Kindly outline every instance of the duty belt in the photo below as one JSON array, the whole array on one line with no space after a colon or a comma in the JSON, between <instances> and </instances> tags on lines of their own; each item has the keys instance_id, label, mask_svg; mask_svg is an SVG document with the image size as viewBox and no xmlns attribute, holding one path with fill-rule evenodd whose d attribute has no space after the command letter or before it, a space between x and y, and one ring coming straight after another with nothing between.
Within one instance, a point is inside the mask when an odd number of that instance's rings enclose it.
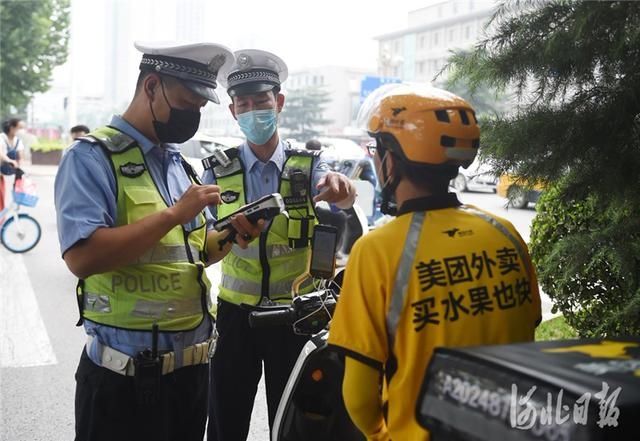
<instances>
[{"instance_id":1,"label":"duty belt","mask_svg":"<svg viewBox=\"0 0 640 441\"><path fill-rule=\"evenodd\" d=\"M177 367L175 364L177 358L175 352L170 352L159 355L162 363L162 376L174 372L177 368L209 363L209 353L213 348L215 342L212 337L204 342L184 348L182 352L182 365ZM105 345L100 345L100 351L101 366L121 375L128 376L135 376L134 357L130 356ZM95 338L92 336L88 336L86 350L88 351Z\"/></svg>"}]
</instances>

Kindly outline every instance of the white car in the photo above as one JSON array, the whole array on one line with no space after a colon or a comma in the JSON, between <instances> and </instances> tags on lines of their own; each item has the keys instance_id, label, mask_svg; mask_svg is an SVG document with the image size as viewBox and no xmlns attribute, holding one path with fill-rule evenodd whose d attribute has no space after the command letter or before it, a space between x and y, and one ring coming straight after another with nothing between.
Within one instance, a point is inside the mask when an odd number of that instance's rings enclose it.
<instances>
[{"instance_id":1,"label":"white car","mask_svg":"<svg viewBox=\"0 0 640 441\"><path fill-rule=\"evenodd\" d=\"M244 139L236 137L224 137L212 136L201 133L196 133L193 138L179 145L181 152L186 158L197 174L201 177L204 170L201 160L204 158L212 155L214 149L226 149L232 147L237 147L243 143Z\"/></svg>"},{"instance_id":2,"label":"white car","mask_svg":"<svg viewBox=\"0 0 640 441\"><path fill-rule=\"evenodd\" d=\"M459 192L482 190L496 192L496 187L498 179L489 165L485 163L481 163L477 156L474 161L469 167L465 169L460 166L458 174L450 183L450 186Z\"/></svg>"},{"instance_id":3,"label":"white car","mask_svg":"<svg viewBox=\"0 0 640 441\"><path fill-rule=\"evenodd\" d=\"M348 159L355 160L360 160L366 157L366 150L350 139L342 138L319 137L318 140L322 146L323 156L329 163L332 160L339 161Z\"/></svg>"}]
</instances>

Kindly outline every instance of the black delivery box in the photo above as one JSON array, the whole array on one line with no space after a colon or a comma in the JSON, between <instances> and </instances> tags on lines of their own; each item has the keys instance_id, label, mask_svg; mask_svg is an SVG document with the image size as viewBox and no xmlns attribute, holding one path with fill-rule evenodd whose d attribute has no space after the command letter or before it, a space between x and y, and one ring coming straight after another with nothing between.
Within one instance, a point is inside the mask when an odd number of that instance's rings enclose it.
<instances>
[{"instance_id":1,"label":"black delivery box","mask_svg":"<svg viewBox=\"0 0 640 441\"><path fill-rule=\"evenodd\" d=\"M602 339L583 339L462 348L437 348L427 370L417 403L416 414L419 423L430 431L432 441L602 441L640 441L640 336Z\"/></svg>"}]
</instances>

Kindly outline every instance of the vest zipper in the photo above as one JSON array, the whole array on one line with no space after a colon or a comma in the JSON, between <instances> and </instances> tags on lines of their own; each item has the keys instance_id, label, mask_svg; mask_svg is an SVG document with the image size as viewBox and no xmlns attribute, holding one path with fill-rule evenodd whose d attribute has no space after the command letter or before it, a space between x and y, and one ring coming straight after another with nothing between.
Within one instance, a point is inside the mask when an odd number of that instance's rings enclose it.
<instances>
[{"instance_id":1,"label":"vest zipper","mask_svg":"<svg viewBox=\"0 0 640 441\"><path fill-rule=\"evenodd\" d=\"M260 303L264 297L269 298L270 293L269 291L270 267L268 262L266 246L268 233L273 222L273 219L266 231L260 233L259 242L259 251L260 261L262 269L262 285Z\"/></svg>"},{"instance_id":2,"label":"vest zipper","mask_svg":"<svg viewBox=\"0 0 640 441\"><path fill-rule=\"evenodd\" d=\"M202 280L202 276L204 271L204 265L196 264L192 253L189 244L189 234L183 226L181 226L183 233L184 240L186 253L188 257L190 263L194 264L198 270L198 276L197 281L201 288L201 305L203 312L203 320L208 313L208 309L206 299L207 292L206 287ZM206 225L204 228L206 229Z\"/></svg>"},{"instance_id":3,"label":"vest zipper","mask_svg":"<svg viewBox=\"0 0 640 441\"><path fill-rule=\"evenodd\" d=\"M201 293L200 300L203 313L202 320L204 320L208 312L206 297L208 293L205 285L202 280L204 269L204 265L196 264L189 244L189 236L190 232L187 232L183 224L181 227L183 234L185 250L190 263L194 264L198 270L198 276L197 281L201 288ZM169 190L167 173L168 169L168 164L167 169L163 172L165 183L165 187L170 199L172 198ZM186 169L183 162L182 165L188 177L193 178ZM203 214L203 218L205 222L205 226L200 228L205 228L205 236L206 234L206 218ZM171 199L168 204L168 206L173 205ZM163 168L164 166L164 157L163 159ZM206 238L205 240L205 246L206 244ZM200 212L197 216L201 214Z\"/></svg>"},{"instance_id":4,"label":"vest zipper","mask_svg":"<svg viewBox=\"0 0 640 441\"><path fill-rule=\"evenodd\" d=\"M182 224L181 227L183 234L185 250L190 263L195 263L194 258L189 245L189 234L186 230Z\"/></svg>"}]
</instances>

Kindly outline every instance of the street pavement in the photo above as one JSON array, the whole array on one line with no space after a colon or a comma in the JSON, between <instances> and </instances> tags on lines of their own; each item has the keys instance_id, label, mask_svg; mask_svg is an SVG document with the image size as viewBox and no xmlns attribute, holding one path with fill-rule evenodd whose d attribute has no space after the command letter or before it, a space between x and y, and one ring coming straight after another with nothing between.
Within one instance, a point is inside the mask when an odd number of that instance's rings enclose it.
<instances>
[{"instance_id":1,"label":"street pavement","mask_svg":"<svg viewBox=\"0 0 640 441\"><path fill-rule=\"evenodd\" d=\"M41 224L43 231L41 242L31 251L22 255L13 254L0 246L0 441L36 441L69 440L74 438L74 375L85 340L83 329L74 326L78 318L75 291L76 278L68 271L60 256L53 199L53 185L57 166L28 166L27 170L37 185L40 199L37 207L27 209ZM510 220L527 241L531 220L535 213L533 209L523 210L505 209L505 200L488 193L462 193L462 201L486 209ZM261 382L254 408L249 441L261 441L269 439L264 386ZM215 287L220 277L220 265L213 265L207 271ZM544 295L543 308L546 318L550 317L551 301Z\"/></svg>"}]
</instances>

